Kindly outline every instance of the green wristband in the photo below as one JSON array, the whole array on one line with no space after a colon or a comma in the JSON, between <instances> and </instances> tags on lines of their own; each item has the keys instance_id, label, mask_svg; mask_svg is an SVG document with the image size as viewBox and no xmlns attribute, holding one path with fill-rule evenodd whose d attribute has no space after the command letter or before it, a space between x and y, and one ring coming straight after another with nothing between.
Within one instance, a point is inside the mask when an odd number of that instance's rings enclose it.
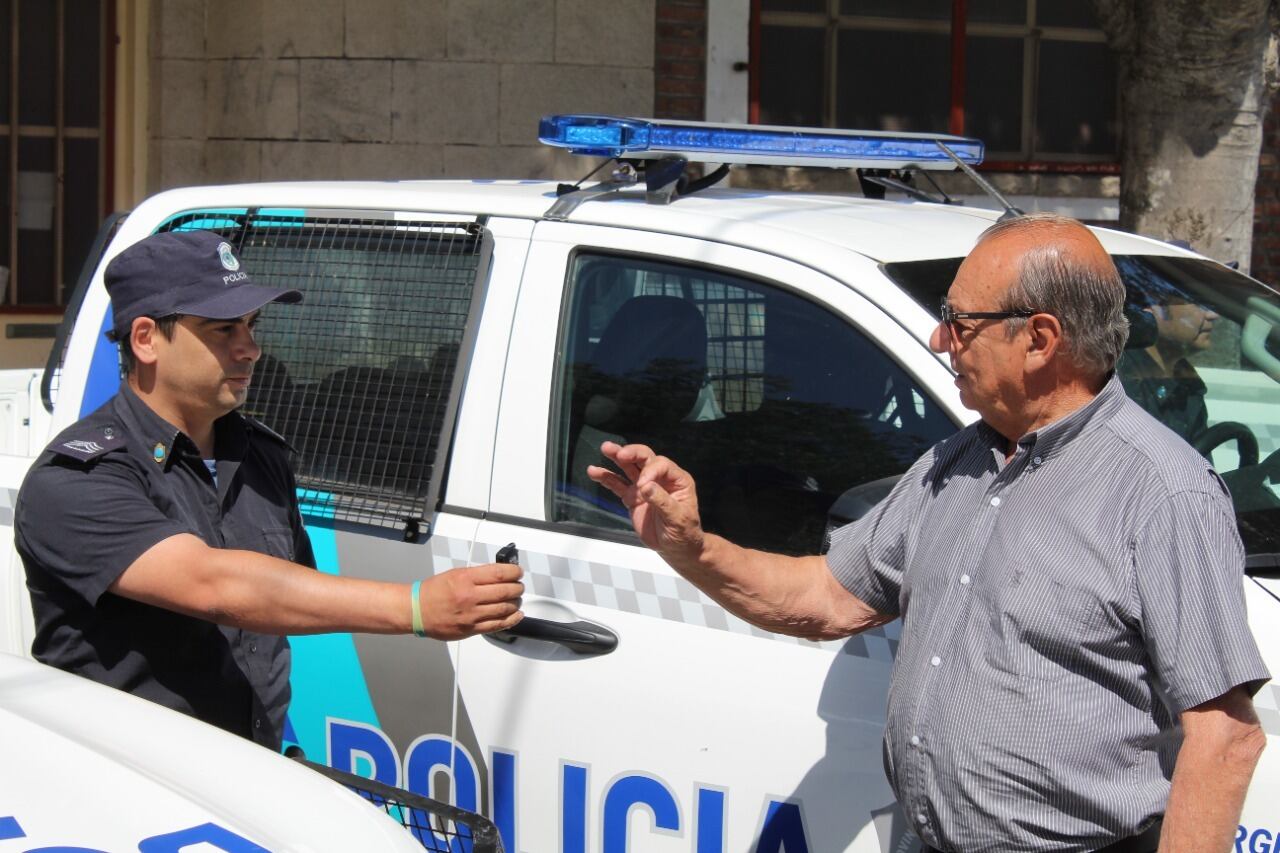
<instances>
[{"instance_id":1,"label":"green wristband","mask_svg":"<svg viewBox=\"0 0 1280 853\"><path fill-rule=\"evenodd\" d=\"M415 635L419 637L426 637L427 635L424 629L420 598L420 593L421 579L412 583L411 590L412 628Z\"/></svg>"}]
</instances>

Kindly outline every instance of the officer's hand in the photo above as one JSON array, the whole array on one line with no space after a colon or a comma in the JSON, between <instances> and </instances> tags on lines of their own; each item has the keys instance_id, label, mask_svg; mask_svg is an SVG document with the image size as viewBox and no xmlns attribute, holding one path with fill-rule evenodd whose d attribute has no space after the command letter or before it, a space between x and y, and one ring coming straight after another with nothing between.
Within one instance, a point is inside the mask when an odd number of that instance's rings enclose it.
<instances>
[{"instance_id":1,"label":"officer's hand","mask_svg":"<svg viewBox=\"0 0 1280 853\"><path fill-rule=\"evenodd\" d=\"M520 609L524 585L520 581L523 570L516 564L487 564L450 570L424 580L419 588L424 630L431 637L441 640L453 640L513 627L523 616Z\"/></svg>"},{"instance_id":2,"label":"officer's hand","mask_svg":"<svg viewBox=\"0 0 1280 853\"><path fill-rule=\"evenodd\" d=\"M630 513L633 526L643 542L678 567L699 558L703 547L703 532L700 522L695 482L691 476L668 458L656 455L648 446L637 444L621 446L613 442L605 442L601 447L602 453L616 464L631 482L603 467L587 466L588 476L617 495Z\"/></svg>"}]
</instances>

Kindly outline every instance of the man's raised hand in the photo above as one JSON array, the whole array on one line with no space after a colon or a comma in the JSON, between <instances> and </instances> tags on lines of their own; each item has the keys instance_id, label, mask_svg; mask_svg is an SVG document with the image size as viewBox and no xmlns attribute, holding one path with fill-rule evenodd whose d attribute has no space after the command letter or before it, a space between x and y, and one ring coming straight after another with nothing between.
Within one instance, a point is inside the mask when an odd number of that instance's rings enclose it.
<instances>
[{"instance_id":1,"label":"man's raised hand","mask_svg":"<svg viewBox=\"0 0 1280 853\"><path fill-rule=\"evenodd\" d=\"M700 521L695 484L692 477L668 458L656 455L648 446L637 444L621 446L613 442L604 442L601 447L602 454L616 464L626 477L599 466L587 466L588 476L617 495L629 512L633 526L643 542L677 567L697 560L703 549L703 532Z\"/></svg>"}]
</instances>

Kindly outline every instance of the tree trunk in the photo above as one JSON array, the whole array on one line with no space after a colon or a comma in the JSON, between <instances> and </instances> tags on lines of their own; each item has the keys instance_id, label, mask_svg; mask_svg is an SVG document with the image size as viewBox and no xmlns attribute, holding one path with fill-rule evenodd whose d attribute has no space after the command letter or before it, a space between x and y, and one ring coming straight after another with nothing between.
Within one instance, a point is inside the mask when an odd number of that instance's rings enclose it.
<instances>
[{"instance_id":1,"label":"tree trunk","mask_svg":"<svg viewBox=\"0 0 1280 853\"><path fill-rule=\"evenodd\" d=\"M1196 250L1224 262L1236 262L1247 272L1250 260L1255 187L1264 123L1276 77L1276 10L1271 0L1093 0L1109 44L1119 59L1123 141L1120 227L1165 240L1185 240Z\"/></svg>"}]
</instances>

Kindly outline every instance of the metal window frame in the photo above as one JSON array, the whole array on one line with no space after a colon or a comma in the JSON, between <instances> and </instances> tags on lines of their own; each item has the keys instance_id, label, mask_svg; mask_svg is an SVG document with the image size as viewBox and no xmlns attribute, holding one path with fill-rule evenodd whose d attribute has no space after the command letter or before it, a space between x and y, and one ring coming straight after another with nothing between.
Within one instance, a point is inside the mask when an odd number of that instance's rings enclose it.
<instances>
[{"instance_id":1,"label":"metal window frame","mask_svg":"<svg viewBox=\"0 0 1280 853\"><path fill-rule=\"evenodd\" d=\"M7 122L0 123L0 137L10 141L8 161L5 166L9 183L9 216L6 225L9 238L9 277L7 291L0 298L6 306L18 306L19 265L18 261L19 207L18 181L20 144L22 139L50 138L54 139L53 280L48 284L52 291L52 301L26 304L63 308L67 297L63 288L65 243L65 155L67 139L95 139L99 141L97 152L97 211L106 211L105 197L107 160L103 140L107 139L107 83L112 66L111 40L108 25L113 18L114 0L103 0L99 5L98 30L103 46L99 58L97 127L69 127L65 121L66 77L66 37L67 27L66 0L55 0L55 46L54 125L20 124L20 64L21 60L20 15L21 0L9 0L8 16L10 21L9 94L9 114Z\"/></svg>"},{"instance_id":2,"label":"metal window frame","mask_svg":"<svg viewBox=\"0 0 1280 853\"><path fill-rule=\"evenodd\" d=\"M1021 150L992 152L988 168L997 163L1002 168L1023 168L1052 163L1094 171L1107 171L1118 162L1119 154L1077 154L1035 150L1033 145L1036 117L1040 43L1044 41L1106 43L1101 29L1036 25L1036 0L1024 0L1027 18L1021 23L969 22L966 0L953 0L950 21L841 14L841 0L826 0L826 12L762 11L759 0L753 0L751 28L751 83L750 122L760 122L760 64L762 33L765 26L824 29L823 79L826 87L823 100L822 126L835 128L839 94L837 76L840 32L849 30L950 35L953 47L949 91L949 133L964 134L964 51L954 51L956 42L968 36L1022 40L1023 48Z\"/></svg>"}]
</instances>

